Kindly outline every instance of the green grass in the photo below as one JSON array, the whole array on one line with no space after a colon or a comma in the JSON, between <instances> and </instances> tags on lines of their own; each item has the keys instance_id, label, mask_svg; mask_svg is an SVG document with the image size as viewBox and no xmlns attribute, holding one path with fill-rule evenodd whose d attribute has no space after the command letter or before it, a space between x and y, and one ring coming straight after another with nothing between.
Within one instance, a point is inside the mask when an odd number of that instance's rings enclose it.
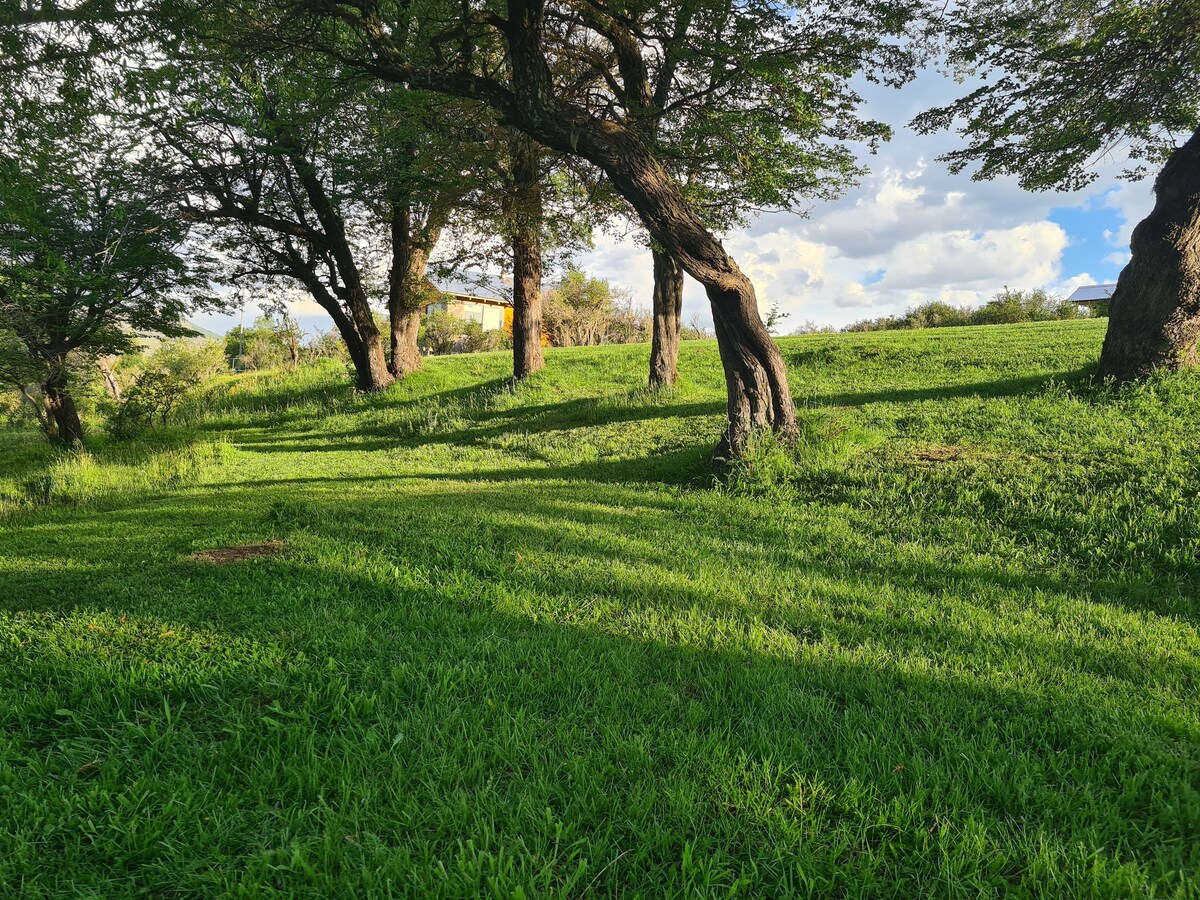
<instances>
[{"instance_id":1,"label":"green grass","mask_svg":"<svg viewBox=\"0 0 1200 900\"><path fill-rule=\"evenodd\" d=\"M761 441L747 463L720 475L707 460L722 428L723 392L714 344L684 344L680 389L660 396L643 390L646 346L549 352L546 371L511 391L504 354L429 360L423 372L377 397L353 397L344 372L322 368L217 381L183 410L178 424L132 444L95 443L86 459L58 458L25 435L5 433L0 481L0 894L7 896L496 896L1200 897L1200 374L1177 375L1113 394L1089 383L1103 322L784 339L805 432L795 451ZM280 539L283 555L220 565L191 558L196 551Z\"/></svg>"}]
</instances>

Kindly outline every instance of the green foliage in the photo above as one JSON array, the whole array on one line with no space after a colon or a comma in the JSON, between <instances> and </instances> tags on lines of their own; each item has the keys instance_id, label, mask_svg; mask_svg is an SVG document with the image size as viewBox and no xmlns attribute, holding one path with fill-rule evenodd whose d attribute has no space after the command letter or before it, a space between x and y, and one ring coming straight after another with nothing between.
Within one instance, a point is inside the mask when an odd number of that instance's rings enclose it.
<instances>
[{"instance_id":1,"label":"green foliage","mask_svg":"<svg viewBox=\"0 0 1200 900\"><path fill-rule=\"evenodd\" d=\"M37 118L7 124L7 129L23 129L20 135L6 133L0 155L0 328L17 333L34 360L53 364L72 352L95 355L127 351L136 332L155 332L168 335L187 333L182 323L190 288L198 287L200 277L178 253L188 227L174 211L174 199L165 183L169 176L150 159L133 157L128 136L104 129L83 114L61 106L42 111ZM69 137L57 131L70 127L79 131ZM67 120L52 125L47 119L60 116Z\"/></svg>"},{"instance_id":2,"label":"green foliage","mask_svg":"<svg viewBox=\"0 0 1200 900\"><path fill-rule=\"evenodd\" d=\"M485 330L479 321L461 319L448 312L436 310L422 317L418 339L418 343L426 353L437 355L452 353L472 353L487 352L504 348L511 348L511 337L501 330Z\"/></svg>"},{"instance_id":3,"label":"green foliage","mask_svg":"<svg viewBox=\"0 0 1200 900\"><path fill-rule=\"evenodd\" d=\"M199 292L205 285L209 259L195 247L185 257L181 248L190 226L178 215L173 173L133 134L121 130L92 94L81 90L27 99L13 115L0 122L0 333L9 336L0 352L0 369L22 368L20 382L40 385L47 397L57 397L58 432L46 422L45 432L71 444L81 439L73 394L80 386L77 373L89 370L98 358L131 350L137 334L187 335L183 315L191 305L207 302Z\"/></svg>"},{"instance_id":4,"label":"green foliage","mask_svg":"<svg viewBox=\"0 0 1200 900\"><path fill-rule=\"evenodd\" d=\"M1080 312L1076 305L1062 298L1051 295L1043 288L1025 291L1006 288L982 306L973 309L955 306L941 301L934 301L914 307L902 316L888 316L860 321L845 327L843 331L858 332L981 325L1012 324L1076 319L1080 317Z\"/></svg>"},{"instance_id":5,"label":"green foliage","mask_svg":"<svg viewBox=\"0 0 1200 900\"><path fill-rule=\"evenodd\" d=\"M225 354L239 370L250 370L280 368L299 361L302 337L296 320L286 315L260 315L250 327L236 326L225 335Z\"/></svg>"},{"instance_id":6,"label":"green foliage","mask_svg":"<svg viewBox=\"0 0 1200 900\"><path fill-rule=\"evenodd\" d=\"M186 340L171 340L163 343L146 361L139 377L127 391L109 421L109 431L115 437L126 438L140 429L151 427L156 421L165 427L170 415L187 393L208 378L225 368L226 361L222 345L214 341L199 342Z\"/></svg>"},{"instance_id":7,"label":"green foliage","mask_svg":"<svg viewBox=\"0 0 1200 900\"><path fill-rule=\"evenodd\" d=\"M949 106L924 112L914 123L922 132L955 127L966 139L965 145L943 156L956 172L978 162L977 179L1015 175L1026 189L1079 189L1095 177L1095 166L1118 148L1133 159L1160 163L1181 134L1188 135L1200 127L1200 8L1195 3L1166 0L1102 2L1087 0L1061 5L1033 3L1013 4L1005 0L968 0L941 8L932 26L943 43L949 62L973 78L973 90ZM1139 166L1127 173L1138 178L1146 172Z\"/></svg>"},{"instance_id":8,"label":"green foliage","mask_svg":"<svg viewBox=\"0 0 1200 900\"><path fill-rule=\"evenodd\" d=\"M223 433L221 457L167 487L142 476L155 454L184 453L190 434L175 427L93 447L86 492L55 479L36 505L37 480L65 459L22 433L0 432L0 497L21 499L0 527L0 892L15 895L305 895L534 896L936 896L1188 897L1200 868L1196 774L1200 462L1190 448L1200 424L1200 376L1190 371L1112 393L1088 383L1105 323L1084 320L976 329L783 338L780 342L814 446L755 449L775 460L715 488L708 454L723 426L724 390L716 343L691 341L680 350L684 382L667 395L645 391L645 347L550 348L547 368L514 390L506 353L437 358L381 395L357 395L338 364L214 378L197 393L196 434ZM282 555L216 566L195 552L279 540Z\"/></svg>"},{"instance_id":9,"label":"green foliage","mask_svg":"<svg viewBox=\"0 0 1200 900\"><path fill-rule=\"evenodd\" d=\"M452 352L457 339L462 332L463 322L448 312L436 310L422 317L418 339L419 344L428 354L444 354Z\"/></svg>"},{"instance_id":10,"label":"green foliage","mask_svg":"<svg viewBox=\"0 0 1200 900\"><path fill-rule=\"evenodd\" d=\"M350 356L344 340L336 331L327 331L312 338L304 348L303 353L304 358L309 362L327 359L334 360L346 364L350 364Z\"/></svg>"}]
</instances>

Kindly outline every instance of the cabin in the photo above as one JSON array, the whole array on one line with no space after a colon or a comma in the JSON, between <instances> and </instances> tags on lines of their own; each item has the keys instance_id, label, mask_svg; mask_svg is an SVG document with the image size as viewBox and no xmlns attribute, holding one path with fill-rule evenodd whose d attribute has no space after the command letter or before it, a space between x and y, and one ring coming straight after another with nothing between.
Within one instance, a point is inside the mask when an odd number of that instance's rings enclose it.
<instances>
[{"instance_id":1,"label":"cabin","mask_svg":"<svg viewBox=\"0 0 1200 900\"><path fill-rule=\"evenodd\" d=\"M1116 284L1084 285L1076 289L1067 299L1078 306L1089 310L1092 314L1096 314L1111 298L1116 288Z\"/></svg>"},{"instance_id":2,"label":"cabin","mask_svg":"<svg viewBox=\"0 0 1200 900\"><path fill-rule=\"evenodd\" d=\"M511 322L512 301L505 296L511 293L511 281L506 278L482 277L470 282L434 285L441 295L439 300L425 306L423 312L427 315L434 312L445 312L465 322L478 322L485 331L502 330Z\"/></svg>"}]
</instances>

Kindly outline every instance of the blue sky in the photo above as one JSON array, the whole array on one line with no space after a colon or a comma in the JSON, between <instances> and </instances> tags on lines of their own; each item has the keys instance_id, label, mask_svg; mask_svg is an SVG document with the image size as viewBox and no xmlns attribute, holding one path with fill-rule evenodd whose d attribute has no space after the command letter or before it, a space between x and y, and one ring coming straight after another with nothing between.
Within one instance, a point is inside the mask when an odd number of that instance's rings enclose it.
<instances>
[{"instance_id":1,"label":"blue sky","mask_svg":"<svg viewBox=\"0 0 1200 900\"><path fill-rule=\"evenodd\" d=\"M811 208L806 215L773 212L759 217L747 229L722 236L728 250L755 281L763 310L776 302L788 315L781 330L785 332L807 321L840 326L859 319L902 312L909 306L936 298L963 305L979 305L1004 287L1029 289L1043 287L1065 295L1080 284L1114 281L1127 258L1130 230L1151 208L1150 182L1119 182L1120 159L1103 166L1088 189L1068 194L1024 192L1012 179L975 183L967 173L952 176L936 157L957 144L954 134L916 135L905 126L918 112L951 99L962 87L931 71L900 91L869 85L863 88L868 113L893 125L896 136L875 155L862 156L870 171L860 185L839 200ZM630 290L648 308L652 281L649 254L632 235L597 233L595 248L577 260L586 271ZM332 323L316 305L296 291L294 308L307 332L328 331ZM685 291L684 320L712 321L701 287L689 281ZM221 332L237 322L237 316L197 315L196 323Z\"/></svg>"}]
</instances>

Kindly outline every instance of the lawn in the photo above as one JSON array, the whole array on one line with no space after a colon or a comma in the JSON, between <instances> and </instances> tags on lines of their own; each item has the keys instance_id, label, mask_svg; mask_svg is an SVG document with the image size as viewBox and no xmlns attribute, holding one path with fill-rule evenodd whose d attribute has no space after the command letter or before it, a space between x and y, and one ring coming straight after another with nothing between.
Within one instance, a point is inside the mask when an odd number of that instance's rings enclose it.
<instances>
[{"instance_id":1,"label":"lawn","mask_svg":"<svg viewBox=\"0 0 1200 900\"><path fill-rule=\"evenodd\" d=\"M30 434L0 431L0 894L7 896L491 896L1200 897L1200 374L1182 374L1114 394L1090 383L1103 321L782 339L805 429L795 456L765 440L731 473L708 460L723 425L723 385L714 343L684 344L679 390L660 396L643 390L648 346L548 351L546 371L512 391L504 353L430 360L422 372L376 397L355 396L338 366L220 379L182 409L178 423L124 444L96 438L90 456L58 457ZM265 556L216 562L203 551L260 544Z\"/></svg>"}]
</instances>

